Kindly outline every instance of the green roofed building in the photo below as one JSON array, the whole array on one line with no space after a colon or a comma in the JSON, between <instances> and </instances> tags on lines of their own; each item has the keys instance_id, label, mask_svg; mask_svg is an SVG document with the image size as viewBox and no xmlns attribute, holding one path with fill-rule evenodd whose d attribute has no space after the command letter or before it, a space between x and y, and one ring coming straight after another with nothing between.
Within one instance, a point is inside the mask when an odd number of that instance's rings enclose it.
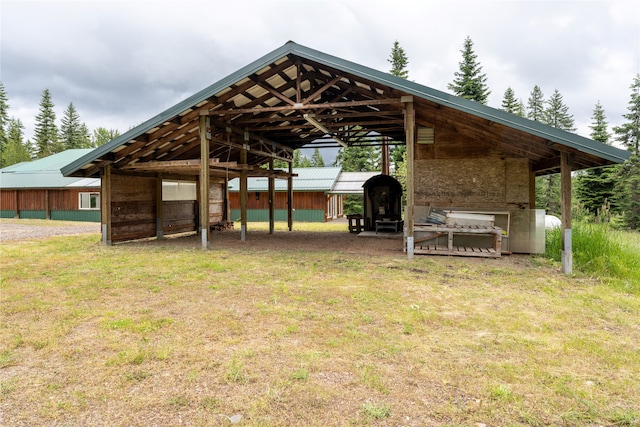
<instances>
[{"instance_id":1,"label":"green roofed building","mask_svg":"<svg viewBox=\"0 0 640 427\"><path fill-rule=\"evenodd\" d=\"M293 211L294 221L307 222L327 222L344 216L344 197L350 195L363 196L363 184L369 179L381 172L342 172L340 167L324 167L322 168L293 168ZM269 220L268 178L262 177L248 178L248 198L247 209L248 221L264 222ZM275 211L276 221L287 221L287 180L277 179L275 183ZM240 218L240 181L236 177L229 182L229 197L231 209L231 218Z\"/></svg>"},{"instance_id":2,"label":"green roofed building","mask_svg":"<svg viewBox=\"0 0 640 427\"><path fill-rule=\"evenodd\" d=\"M58 153L45 158L29 162L23 162L0 169L0 218L22 218L66 220L100 222L100 200L101 182L99 178L91 177L66 177L62 175L61 168L90 153L93 149L74 149Z\"/></svg>"}]
</instances>

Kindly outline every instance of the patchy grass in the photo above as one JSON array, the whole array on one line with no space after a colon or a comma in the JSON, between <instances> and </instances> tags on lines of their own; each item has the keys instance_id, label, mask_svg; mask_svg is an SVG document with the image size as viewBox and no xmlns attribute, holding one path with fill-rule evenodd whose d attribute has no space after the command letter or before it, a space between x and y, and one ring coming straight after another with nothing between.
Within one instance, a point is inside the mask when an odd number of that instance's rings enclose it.
<instances>
[{"instance_id":1,"label":"patchy grass","mask_svg":"<svg viewBox=\"0 0 640 427\"><path fill-rule=\"evenodd\" d=\"M242 425L403 425L407 426L498 425L607 425L640 426L640 351L640 301L638 296L586 275L563 276L553 262L540 258L514 256L491 260L420 256L409 262L403 254L361 254L332 250L253 249L250 245L216 246L209 252L169 242L100 246L96 234L0 244L1 275L0 290L0 423L8 425L229 425L232 418Z\"/></svg>"}]
</instances>

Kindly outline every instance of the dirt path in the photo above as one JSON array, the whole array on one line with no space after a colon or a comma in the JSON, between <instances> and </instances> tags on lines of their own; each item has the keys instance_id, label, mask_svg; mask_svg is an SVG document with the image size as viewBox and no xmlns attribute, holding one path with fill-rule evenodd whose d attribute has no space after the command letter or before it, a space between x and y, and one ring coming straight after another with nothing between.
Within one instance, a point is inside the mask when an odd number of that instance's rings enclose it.
<instances>
[{"instance_id":1,"label":"dirt path","mask_svg":"<svg viewBox=\"0 0 640 427\"><path fill-rule=\"evenodd\" d=\"M24 220L2 219L0 222L0 241L11 241L48 238L53 236L82 234L91 233L100 233L100 224L96 223L61 221L31 220Z\"/></svg>"}]
</instances>

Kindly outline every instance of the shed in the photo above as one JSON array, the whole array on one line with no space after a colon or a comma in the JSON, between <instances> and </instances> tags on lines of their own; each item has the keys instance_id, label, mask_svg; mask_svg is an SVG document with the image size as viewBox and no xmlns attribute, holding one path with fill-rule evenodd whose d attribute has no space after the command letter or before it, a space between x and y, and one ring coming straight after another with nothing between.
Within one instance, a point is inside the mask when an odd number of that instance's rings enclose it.
<instances>
[{"instance_id":1,"label":"shed","mask_svg":"<svg viewBox=\"0 0 640 427\"><path fill-rule=\"evenodd\" d=\"M408 258L414 257L415 208L422 206L506 212L535 210L535 176L558 172L562 174L563 220L567 259L570 267L571 191L571 171L623 162L630 155L626 151L440 91L309 48L290 41L278 48L127 132L62 169L65 176L102 177L103 239L106 243L132 238L161 236L165 213L158 183L169 176L198 182L198 220L193 226L202 234L202 248L208 248L210 187L226 188L226 178L240 177L241 239L246 239L247 201L247 177L268 177L270 195L274 188L273 179L280 177L288 180L288 223L292 230L292 169L284 173L273 168L274 158L292 163L294 149L305 147L379 145L386 141L407 146L407 206L405 222ZM523 220L523 231L536 226L535 221ZM270 224L274 219L274 206L270 204Z\"/></svg>"},{"instance_id":2,"label":"shed","mask_svg":"<svg viewBox=\"0 0 640 427\"><path fill-rule=\"evenodd\" d=\"M40 159L28 162L23 162L0 169L0 218L20 218L66 220L100 222L100 198L101 184L99 178L87 177L64 177L59 169L91 152L91 149L72 149Z\"/></svg>"}]
</instances>

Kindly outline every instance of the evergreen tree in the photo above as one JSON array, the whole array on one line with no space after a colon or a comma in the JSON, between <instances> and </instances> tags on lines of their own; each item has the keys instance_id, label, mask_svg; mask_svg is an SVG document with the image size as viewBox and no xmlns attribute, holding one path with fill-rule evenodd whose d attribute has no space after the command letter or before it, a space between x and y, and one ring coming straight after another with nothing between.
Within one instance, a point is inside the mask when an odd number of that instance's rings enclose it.
<instances>
[{"instance_id":1,"label":"evergreen tree","mask_svg":"<svg viewBox=\"0 0 640 427\"><path fill-rule=\"evenodd\" d=\"M107 129L103 127L99 127L96 129L94 129L91 144L92 147L98 147L103 145L120 136L118 130L112 129Z\"/></svg>"},{"instance_id":2,"label":"evergreen tree","mask_svg":"<svg viewBox=\"0 0 640 427\"><path fill-rule=\"evenodd\" d=\"M72 102L70 103L65 111L61 120L61 125L58 140L59 141L61 150L84 148L90 148L90 138L86 125L80 122L80 116Z\"/></svg>"},{"instance_id":3,"label":"evergreen tree","mask_svg":"<svg viewBox=\"0 0 640 427\"><path fill-rule=\"evenodd\" d=\"M46 88L43 92L38 115L36 116L35 129L35 148L37 157L42 158L61 151L58 142L58 135L57 127L55 123L56 116L54 110L54 105L52 101L50 91Z\"/></svg>"},{"instance_id":4,"label":"evergreen tree","mask_svg":"<svg viewBox=\"0 0 640 427\"><path fill-rule=\"evenodd\" d=\"M340 166L343 171L353 172L376 171L380 170L380 166L379 161L380 157L379 148L371 146L352 146L339 149L333 166Z\"/></svg>"},{"instance_id":5,"label":"evergreen tree","mask_svg":"<svg viewBox=\"0 0 640 427\"><path fill-rule=\"evenodd\" d=\"M615 166L605 166L590 169L579 174L576 178L576 197L592 215L596 216L607 203L608 207L613 213L618 211L614 197L615 193L616 177L619 169ZM598 100L593 112L590 137L596 141L609 145L611 136L608 130L608 123L606 119L605 111Z\"/></svg>"},{"instance_id":6,"label":"evergreen tree","mask_svg":"<svg viewBox=\"0 0 640 427\"><path fill-rule=\"evenodd\" d=\"M548 125L570 132L575 132L573 116L569 112L568 106L564 104L562 96L557 89L554 92L547 102L548 107L543 111L544 122Z\"/></svg>"},{"instance_id":7,"label":"evergreen tree","mask_svg":"<svg viewBox=\"0 0 640 427\"><path fill-rule=\"evenodd\" d=\"M9 122L8 111L9 107L8 102L8 98L2 82L0 82L0 168L7 166L2 163L2 153L4 152L7 142L8 128Z\"/></svg>"},{"instance_id":8,"label":"evergreen tree","mask_svg":"<svg viewBox=\"0 0 640 427\"><path fill-rule=\"evenodd\" d=\"M482 67L477 60L477 56L473 50L473 43L469 36L464 40L464 47L461 51L463 59L459 64L459 71L454 73L455 77L453 83L448 85L448 89L452 90L457 95L470 100L478 102L486 105L489 94L491 93L486 84L487 77L482 72Z\"/></svg>"},{"instance_id":9,"label":"evergreen tree","mask_svg":"<svg viewBox=\"0 0 640 427\"><path fill-rule=\"evenodd\" d=\"M628 122L613 128L617 141L621 142L632 154L638 155L640 150L639 146L640 144L640 74L637 74L631 86L630 87L632 91L630 100L628 106L628 113L623 115L624 118L628 120Z\"/></svg>"},{"instance_id":10,"label":"evergreen tree","mask_svg":"<svg viewBox=\"0 0 640 427\"><path fill-rule=\"evenodd\" d=\"M320 152L318 148L315 148L312 156L310 162L310 166L315 167L324 167L325 165L324 161Z\"/></svg>"},{"instance_id":11,"label":"evergreen tree","mask_svg":"<svg viewBox=\"0 0 640 427\"><path fill-rule=\"evenodd\" d=\"M539 86L535 85L532 91L528 100L527 109L527 118L537 121L544 122L544 96Z\"/></svg>"},{"instance_id":12,"label":"evergreen tree","mask_svg":"<svg viewBox=\"0 0 640 427\"><path fill-rule=\"evenodd\" d=\"M294 152L293 163L293 167L297 168L301 168L310 167L311 165L310 160L304 155L303 155L299 149L295 149Z\"/></svg>"},{"instance_id":13,"label":"evergreen tree","mask_svg":"<svg viewBox=\"0 0 640 427\"><path fill-rule=\"evenodd\" d=\"M625 214L625 219L626 225L632 229L640 229L640 110L640 74L637 74L631 86L630 87L632 91L628 108L628 113L623 115L627 122L612 129L616 136L616 140L622 143L631 153L631 157L622 165L618 179L618 201Z\"/></svg>"},{"instance_id":14,"label":"evergreen tree","mask_svg":"<svg viewBox=\"0 0 640 427\"><path fill-rule=\"evenodd\" d=\"M519 105L514 92L510 86L505 91L502 102L502 110L511 113L515 113L517 110Z\"/></svg>"},{"instance_id":15,"label":"evergreen tree","mask_svg":"<svg viewBox=\"0 0 640 427\"><path fill-rule=\"evenodd\" d=\"M389 72L393 75L404 79L408 79L408 69L407 71L408 60L407 56L397 40L396 40L393 45L390 57L388 61L392 66Z\"/></svg>"},{"instance_id":16,"label":"evergreen tree","mask_svg":"<svg viewBox=\"0 0 640 427\"><path fill-rule=\"evenodd\" d=\"M393 75L404 79L408 79L408 71L406 68L408 64L408 59L403 49L396 40L393 46L390 58L387 61L393 65L390 71ZM406 145L395 145L390 151L390 160L394 163L396 171L397 170L402 167L403 158L406 152Z\"/></svg>"},{"instance_id":17,"label":"evergreen tree","mask_svg":"<svg viewBox=\"0 0 640 427\"><path fill-rule=\"evenodd\" d=\"M0 161L3 167L9 166L18 163L31 160L31 158L28 146L23 141L23 133L24 127L22 123L19 119L13 118L9 120L7 130L7 138L5 147L1 155Z\"/></svg>"}]
</instances>

